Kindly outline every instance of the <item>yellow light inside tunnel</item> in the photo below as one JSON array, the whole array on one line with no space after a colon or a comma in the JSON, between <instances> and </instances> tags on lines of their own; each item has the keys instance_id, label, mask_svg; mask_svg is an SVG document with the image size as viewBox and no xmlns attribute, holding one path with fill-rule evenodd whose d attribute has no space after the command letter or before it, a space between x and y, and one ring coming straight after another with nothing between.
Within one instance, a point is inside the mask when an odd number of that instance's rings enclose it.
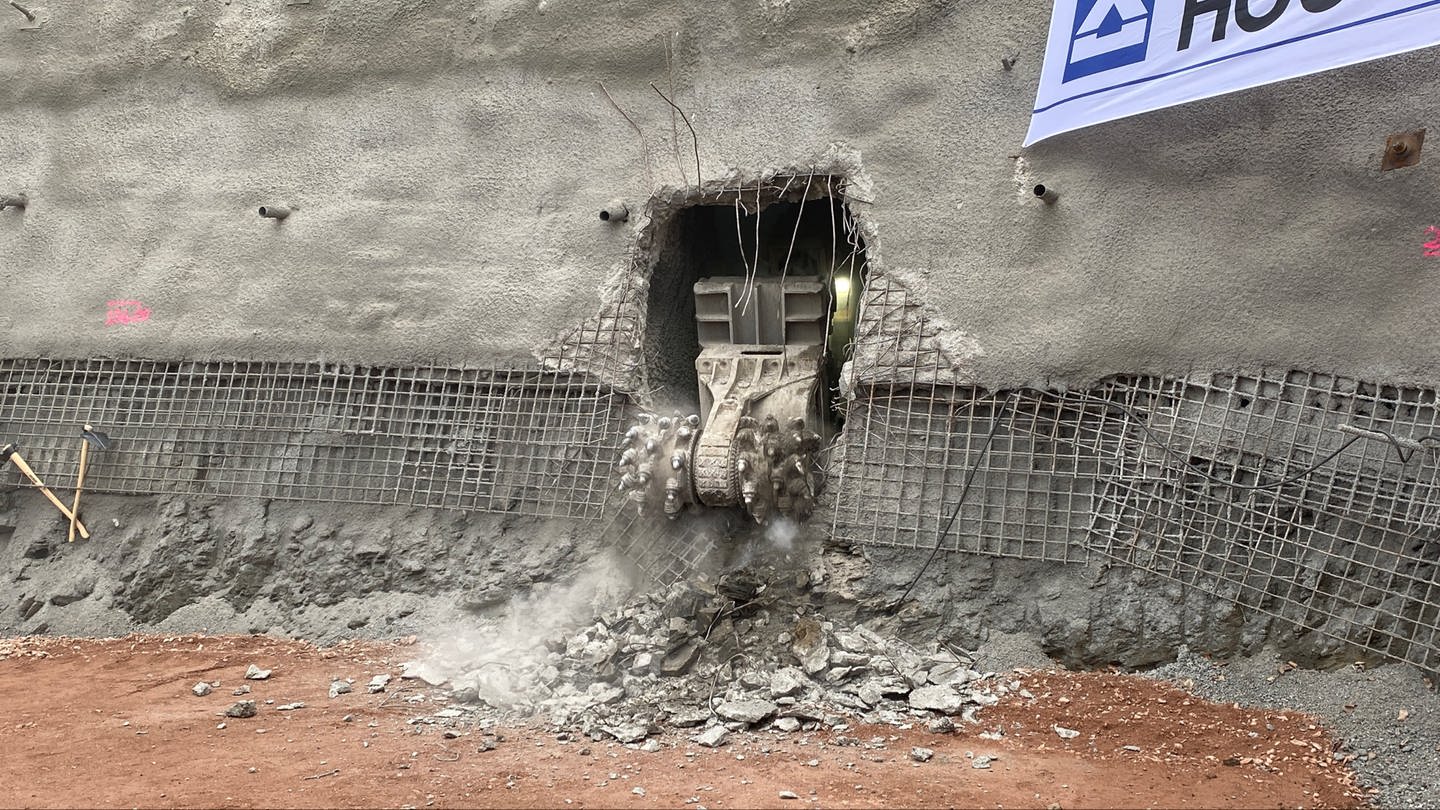
<instances>
[{"instance_id":1,"label":"yellow light inside tunnel","mask_svg":"<svg viewBox=\"0 0 1440 810\"><path fill-rule=\"evenodd\" d=\"M833 280L833 286L837 303L837 307L842 309L847 307L850 293L850 281L848 277L842 276L836 276Z\"/></svg>"}]
</instances>

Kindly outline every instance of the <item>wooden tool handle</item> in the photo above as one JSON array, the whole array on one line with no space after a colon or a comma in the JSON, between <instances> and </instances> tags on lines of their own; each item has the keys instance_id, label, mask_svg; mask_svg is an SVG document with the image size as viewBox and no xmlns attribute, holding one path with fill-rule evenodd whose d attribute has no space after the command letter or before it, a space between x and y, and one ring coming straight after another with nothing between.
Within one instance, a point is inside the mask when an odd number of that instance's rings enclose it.
<instances>
[{"instance_id":1,"label":"wooden tool handle","mask_svg":"<svg viewBox=\"0 0 1440 810\"><path fill-rule=\"evenodd\" d=\"M53 492L44 484L20 455L16 452L12 452L10 459L23 474L36 485L45 496L67 517L75 521L75 516L68 507L55 496ZM85 526L77 520L75 526L83 539L89 539L90 535Z\"/></svg>"},{"instance_id":2,"label":"wooden tool handle","mask_svg":"<svg viewBox=\"0 0 1440 810\"><path fill-rule=\"evenodd\" d=\"M82 437L82 442L77 480L73 502L71 508L71 516L67 542L74 542L77 529L79 524L78 517L79 504L86 470L87 454L89 442Z\"/></svg>"}]
</instances>

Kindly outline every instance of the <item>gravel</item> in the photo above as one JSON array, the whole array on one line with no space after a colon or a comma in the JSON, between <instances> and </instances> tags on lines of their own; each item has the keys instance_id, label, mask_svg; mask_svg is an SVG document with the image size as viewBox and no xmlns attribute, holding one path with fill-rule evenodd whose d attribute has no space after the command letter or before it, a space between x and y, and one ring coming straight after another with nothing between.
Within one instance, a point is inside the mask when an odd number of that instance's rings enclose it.
<instances>
[{"instance_id":1,"label":"gravel","mask_svg":"<svg viewBox=\"0 0 1440 810\"><path fill-rule=\"evenodd\" d=\"M1151 677L1171 681L1212 701L1304 711L1322 720L1344 744L1344 751L1355 755L1354 766L1363 784L1378 790L1377 803L1382 807L1440 807L1440 701L1433 684L1414 668L1395 663L1371 668L1357 665L1332 671L1298 669L1272 653L1223 663L1183 652L1177 661L1144 673Z\"/></svg>"}]
</instances>

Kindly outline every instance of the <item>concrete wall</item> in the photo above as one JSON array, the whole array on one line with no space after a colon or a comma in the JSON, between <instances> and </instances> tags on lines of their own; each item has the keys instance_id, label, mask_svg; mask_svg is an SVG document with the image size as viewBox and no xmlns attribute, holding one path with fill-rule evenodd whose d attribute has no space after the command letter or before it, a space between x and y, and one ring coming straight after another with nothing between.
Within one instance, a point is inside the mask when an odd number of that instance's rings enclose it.
<instances>
[{"instance_id":1,"label":"concrete wall","mask_svg":"<svg viewBox=\"0 0 1440 810\"><path fill-rule=\"evenodd\" d=\"M1318 368L1368 379L1440 383L1440 335L1426 326L1439 301L1440 260L1421 258L1425 226L1440 223L1435 203L1440 157L1382 176L1378 158L1387 133L1423 125L1440 103L1435 51L1420 52L1117 122L1019 149L1036 86L1049 13L1036 2L772 0L716 3L548 0L462 4L413 0L240 0L161 4L131 0L31 0L38 24L0 7L0 193L25 191L33 202L24 212L0 211L0 354L490 363L526 357L595 311L645 218L620 226L601 224L595 212L616 195L641 205L657 187L696 182L690 135L648 83L673 93L697 128L703 180L811 167L838 153L858 157L872 260L930 302L981 383L1084 382L1107 373L1275 364ZM141 300L151 318L107 327L107 301ZM269 202L300 206L283 224L259 219L254 209ZM1060 203L1046 208L1028 192L1037 180L1060 190ZM644 133L643 143L601 91L601 81Z\"/></svg>"}]
</instances>

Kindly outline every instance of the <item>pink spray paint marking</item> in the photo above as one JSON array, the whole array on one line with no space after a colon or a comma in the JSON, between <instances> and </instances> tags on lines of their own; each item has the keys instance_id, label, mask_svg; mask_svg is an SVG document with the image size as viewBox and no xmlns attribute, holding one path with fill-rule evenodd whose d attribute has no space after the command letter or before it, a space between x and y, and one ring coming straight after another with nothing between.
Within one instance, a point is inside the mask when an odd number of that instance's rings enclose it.
<instances>
[{"instance_id":1,"label":"pink spray paint marking","mask_svg":"<svg viewBox=\"0 0 1440 810\"><path fill-rule=\"evenodd\" d=\"M1440 258L1440 227L1434 226L1428 226L1425 235L1433 237L1429 242L1424 243L1423 248L1425 257L1436 258Z\"/></svg>"},{"instance_id":2,"label":"pink spray paint marking","mask_svg":"<svg viewBox=\"0 0 1440 810\"><path fill-rule=\"evenodd\" d=\"M147 308L138 300L112 300L107 302L106 326L125 325L139 323L149 320L151 315L151 310Z\"/></svg>"}]
</instances>

